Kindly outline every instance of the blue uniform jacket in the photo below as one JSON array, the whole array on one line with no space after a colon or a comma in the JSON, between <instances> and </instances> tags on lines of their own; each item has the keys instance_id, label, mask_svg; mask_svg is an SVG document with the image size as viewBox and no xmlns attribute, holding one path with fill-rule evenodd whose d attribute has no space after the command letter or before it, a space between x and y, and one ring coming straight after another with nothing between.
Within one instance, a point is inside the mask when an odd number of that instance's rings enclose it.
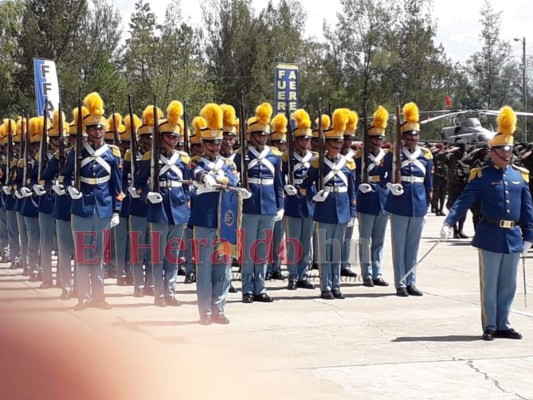
<instances>
[{"instance_id":1,"label":"blue uniform jacket","mask_svg":"<svg viewBox=\"0 0 533 400\"><path fill-rule=\"evenodd\" d=\"M432 177L433 159L431 152L427 149L423 148L417 146L412 154L406 148L402 148L401 153L401 181L404 191L402 195L396 196L390 193L386 202L385 210L392 214L411 217L418 217L425 216L431 200L431 193L433 189Z\"/></svg>"},{"instance_id":2,"label":"blue uniform jacket","mask_svg":"<svg viewBox=\"0 0 533 400\"><path fill-rule=\"evenodd\" d=\"M51 187L57 178L58 174L58 161L53 154L47 154L48 158L46 165L41 175L41 180L40 184L45 188L46 192L45 194L39 197L39 212L46 214L51 214L54 207L55 197L53 192L51 192Z\"/></svg>"},{"instance_id":3,"label":"blue uniform jacket","mask_svg":"<svg viewBox=\"0 0 533 400\"><path fill-rule=\"evenodd\" d=\"M8 196L5 197L6 206L6 210L13 211L18 211L18 199L14 196L13 191L15 188L15 179L18 162L15 158L11 163L10 173L9 171L10 176L7 180L7 186L12 189L12 193Z\"/></svg>"},{"instance_id":4,"label":"blue uniform jacket","mask_svg":"<svg viewBox=\"0 0 533 400\"><path fill-rule=\"evenodd\" d=\"M76 200L72 200L71 210L72 214L83 217L89 217L93 215L95 210L101 218L110 218L114 212L120 212L122 199L124 195L122 191L122 168L119 147L105 144L95 151L88 143L84 143L82 150L82 155L83 159L82 163L81 174L82 179L81 188L82 198ZM65 191L69 187L73 185L73 180L75 164L75 151L70 151L65 164L61 173L64 177L64 182ZM84 182L83 179L107 179L106 176L110 179L102 183L93 184ZM101 163L109 165L109 172Z\"/></svg>"},{"instance_id":5,"label":"blue uniform jacket","mask_svg":"<svg viewBox=\"0 0 533 400\"><path fill-rule=\"evenodd\" d=\"M295 152L292 166L294 179L294 185L298 190L298 194L293 196L285 196L284 205L285 211L284 215L296 218L305 218L313 216L315 208L312 198L316 193L315 186L312 186L307 192L305 196L301 195L299 189L308 173L312 161L318 157L318 154L308 151L303 157ZM288 162L288 154L286 151L283 155L283 160L282 169L283 175L287 180ZM288 180L286 182L288 185Z\"/></svg>"},{"instance_id":6,"label":"blue uniform jacket","mask_svg":"<svg viewBox=\"0 0 533 400\"><path fill-rule=\"evenodd\" d=\"M30 218L37 218L39 211L39 198L32 190L32 195L24 198L20 200L20 207L19 211L22 216ZM27 164L26 184L21 186L25 186L31 190L33 186L38 183L38 161L33 157ZM23 170L22 167L20 173L23 174Z\"/></svg>"},{"instance_id":7,"label":"blue uniform jacket","mask_svg":"<svg viewBox=\"0 0 533 400\"><path fill-rule=\"evenodd\" d=\"M196 191L194 202L191 203L191 213L189 225L210 228L217 228L218 224L218 213L220 190L209 189L205 187L201 180L203 174L208 173L221 177L223 176L228 178L228 186L235 187L238 185L239 179L236 174L236 167L233 161L228 158L219 157L215 160L210 160L205 157L195 156L190 163L190 172L192 179L199 183L199 187Z\"/></svg>"},{"instance_id":8,"label":"blue uniform jacket","mask_svg":"<svg viewBox=\"0 0 533 400\"><path fill-rule=\"evenodd\" d=\"M278 210L283 209L283 199L284 193L281 169L281 161L282 153L277 149L273 147L265 146L260 155L254 147L250 146L247 153L249 158L248 169L247 174L249 182L249 189L252 195L250 198L243 201L243 214L268 215L276 215ZM234 159L239 174L244 173L240 170L241 166L241 154L237 153ZM253 183L253 181L258 179L265 180L271 183Z\"/></svg>"},{"instance_id":9,"label":"blue uniform jacket","mask_svg":"<svg viewBox=\"0 0 533 400\"><path fill-rule=\"evenodd\" d=\"M340 156L334 161L337 168L342 165L337 174L333 175L332 170L332 160L328 157L324 158L325 164L323 168L324 180L324 189L329 191L326 200L322 202L316 202L313 218L316 221L331 224L347 224L354 215L356 197L355 180L355 163L352 159L348 159L343 156ZM307 176L302 184L302 188L307 191L311 190L317 183L319 175L320 165L319 159L315 159L311 164ZM326 179L330 174L334 176L330 179Z\"/></svg>"},{"instance_id":10,"label":"blue uniform jacket","mask_svg":"<svg viewBox=\"0 0 533 400\"><path fill-rule=\"evenodd\" d=\"M382 148L377 155L370 154L368 169L368 182L372 187L373 191L366 193L357 192L357 210L362 213L374 215L384 215L388 213L385 210L385 204L389 195L389 191L386 185L391 181L393 161L393 153ZM357 175L356 184L357 188L362 181L362 152L358 151L355 157Z\"/></svg>"},{"instance_id":11,"label":"blue uniform jacket","mask_svg":"<svg viewBox=\"0 0 533 400\"><path fill-rule=\"evenodd\" d=\"M481 213L483 217L495 220L502 220L520 222L513 228L503 228L487 222L482 219L477 226L472 245L478 248L492 252L508 254L522 251L523 245L523 239L533 243L533 208L530 190L528 185L529 179L529 170L511 165L504 169L491 165L472 169L470 176L470 181L461 195L454 203L445 221L451 227L458 219L465 215L469 208L476 200L480 201Z\"/></svg>"},{"instance_id":12,"label":"blue uniform jacket","mask_svg":"<svg viewBox=\"0 0 533 400\"><path fill-rule=\"evenodd\" d=\"M182 185L178 187L165 187L166 182L178 182L189 179L188 166L190 159L187 153L175 150L169 159L160 154L160 172L159 181L161 185L160 193L163 198L163 202L156 204L148 203L147 221L151 223L158 223L170 225L179 225L187 223L189 216L188 200L189 196L189 190L188 185ZM150 178L151 166L151 150L143 154L143 158L139 165L139 171L135 179L135 186L143 201L147 203L147 195L150 191L148 182ZM164 164L163 156L169 162L169 166Z\"/></svg>"}]
</instances>

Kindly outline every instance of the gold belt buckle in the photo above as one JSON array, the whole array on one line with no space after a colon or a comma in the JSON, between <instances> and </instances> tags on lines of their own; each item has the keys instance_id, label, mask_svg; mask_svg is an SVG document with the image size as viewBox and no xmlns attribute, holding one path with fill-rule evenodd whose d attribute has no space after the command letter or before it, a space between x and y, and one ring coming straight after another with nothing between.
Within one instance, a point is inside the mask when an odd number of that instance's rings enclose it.
<instances>
[{"instance_id":1,"label":"gold belt buckle","mask_svg":"<svg viewBox=\"0 0 533 400\"><path fill-rule=\"evenodd\" d=\"M512 228L514 225L514 221L502 220L501 219L499 226L502 228Z\"/></svg>"}]
</instances>

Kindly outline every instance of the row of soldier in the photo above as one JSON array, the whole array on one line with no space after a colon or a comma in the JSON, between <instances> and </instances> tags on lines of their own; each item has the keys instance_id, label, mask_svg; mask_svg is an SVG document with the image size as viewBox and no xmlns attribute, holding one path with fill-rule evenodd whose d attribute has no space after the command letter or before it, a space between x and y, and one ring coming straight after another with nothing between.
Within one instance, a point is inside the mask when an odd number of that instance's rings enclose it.
<instances>
[{"instance_id":1,"label":"row of soldier","mask_svg":"<svg viewBox=\"0 0 533 400\"><path fill-rule=\"evenodd\" d=\"M175 284L180 252L185 254L187 279L195 274L201 323L230 323L223 311L231 279L231 261L237 253L221 231L228 217L219 209L222 197L229 192L238 207L234 218L240 221L240 260L243 303L272 302L265 285L266 262L284 234L287 245L288 289L314 288L307 275L313 260L319 265L321 298L344 299L340 286L340 274L356 275L349 269L354 222L358 218L361 268L364 286L387 286L381 270L386 226L390 217L395 291L400 297L423 295L416 287L416 259L425 215L431 202L433 159L430 151L418 145L420 130L417 105L408 102L403 109L405 121L399 128L403 145L399 147L397 168L393 173L393 153L382 148L389 113L380 105L368 130L368 158L351 149L358 121L357 112L337 108L331 116L321 115L314 132L308 112L301 109L293 112L294 130L284 114L272 117L272 107L266 102L256 108L256 115L240 125L233 106L207 104L192 122L195 134L190 136L191 155L177 149L184 138L183 106L177 100L168 104L166 116L154 105L146 107L141 120L131 113L123 119L117 115L105 119L103 101L96 92L85 97L83 107L75 109L72 122L67 124L62 114L56 112L49 130L43 117L16 121L4 120L0 133L3 155L2 201L12 267L22 267L32 280L41 280L43 289L53 285L51 261L53 238L57 235L58 275L64 300L73 297L71 258L75 255L75 281L78 300L75 311L90 307L109 308L104 295L103 255L109 227L113 233L117 284L126 285L131 271L135 296L155 295L155 306L178 305ZM122 148L105 142L106 130L119 133ZM281 262L275 250L269 273L280 278ZM40 162L39 144L48 142L47 161ZM238 133L247 147L233 153ZM63 155L60 150L64 134L70 144ZM291 152L283 151L283 143L291 143ZM318 151L311 151L312 142L318 143ZM136 142L134 153L127 147ZM49 140L42 139L45 130ZM359 171L367 171L366 179Z\"/></svg>"}]
</instances>

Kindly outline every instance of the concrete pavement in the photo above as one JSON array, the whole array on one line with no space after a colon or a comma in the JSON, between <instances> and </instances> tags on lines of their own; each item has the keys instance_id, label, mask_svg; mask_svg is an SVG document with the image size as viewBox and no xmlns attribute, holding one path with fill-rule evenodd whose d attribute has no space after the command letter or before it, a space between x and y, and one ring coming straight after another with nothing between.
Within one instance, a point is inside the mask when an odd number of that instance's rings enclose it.
<instances>
[{"instance_id":1,"label":"concrete pavement","mask_svg":"<svg viewBox=\"0 0 533 400\"><path fill-rule=\"evenodd\" d=\"M433 399L533 399L533 297L525 309L521 268L511 322L525 337L520 341L500 339L486 343L481 338L477 250L469 246L469 240L451 240L437 246L419 267L417 285L424 293L423 297L398 298L393 286L366 288L358 280L344 282L341 288L347 299L330 301L320 299L320 289L288 291L283 281L268 281L269 293L276 300L269 304L241 304L241 293L230 294L226 309L231 325L199 326L194 285L185 285L181 276L176 290L182 307L154 308L152 297L132 298L132 287L119 287L106 280L107 301L114 306L110 311L91 309L80 312L70 310L76 301L61 301L59 289L40 290L37 283L31 283L17 271L0 264L0 336L1 359L0 382L5 398L192 399ZM438 236L443 218L430 215L424 230L419 256L429 249ZM387 232L384 278L392 283L390 240ZM528 273L528 291L533 292L533 272ZM465 231L470 236L474 233L469 219Z\"/></svg>"}]
</instances>

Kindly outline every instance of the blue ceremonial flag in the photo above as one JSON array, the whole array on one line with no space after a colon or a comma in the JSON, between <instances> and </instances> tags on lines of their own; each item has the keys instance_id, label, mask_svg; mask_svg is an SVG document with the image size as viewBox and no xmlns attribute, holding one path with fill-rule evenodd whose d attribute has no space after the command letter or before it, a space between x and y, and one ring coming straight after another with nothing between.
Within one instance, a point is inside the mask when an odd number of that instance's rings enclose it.
<instances>
[{"instance_id":1,"label":"blue ceremonial flag","mask_svg":"<svg viewBox=\"0 0 533 400\"><path fill-rule=\"evenodd\" d=\"M275 90L274 97L275 101L274 108L274 116L280 113L285 114L287 105L288 105L291 115L299 108L298 92L297 88L298 68L296 65L288 64L278 64L275 71L275 80L274 84Z\"/></svg>"},{"instance_id":2,"label":"blue ceremonial flag","mask_svg":"<svg viewBox=\"0 0 533 400\"><path fill-rule=\"evenodd\" d=\"M36 99L37 115L43 115L45 109L49 118L52 118L54 109L57 109L60 101L56 66L54 61L42 59L34 59L34 67L35 89Z\"/></svg>"},{"instance_id":3,"label":"blue ceremonial flag","mask_svg":"<svg viewBox=\"0 0 533 400\"><path fill-rule=\"evenodd\" d=\"M219 200L218 219L219 217L217 232L217 238L228 241L232 246L236 246L238 241L238 230L240 229L242 220L242 194L238 191L230 190L232 191L222 190L220 192Z\"/></svg>"}]
</instances>

